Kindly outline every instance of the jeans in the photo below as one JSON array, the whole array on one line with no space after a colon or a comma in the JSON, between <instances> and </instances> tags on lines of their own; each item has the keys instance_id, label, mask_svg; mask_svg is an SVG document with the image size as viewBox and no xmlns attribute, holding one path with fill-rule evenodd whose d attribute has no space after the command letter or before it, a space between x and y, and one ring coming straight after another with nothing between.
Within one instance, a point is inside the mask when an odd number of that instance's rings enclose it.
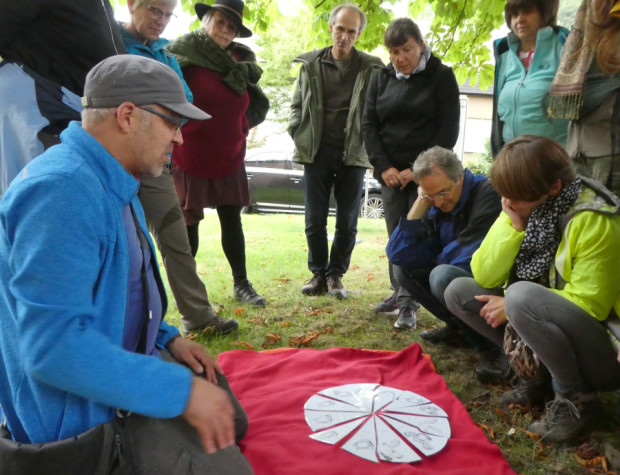
<instances>
[{"instance_id":1,"label":"jeans","mask_svg":"<svg viewBox=\"0 0 620 475\"><path fill-rule=\"evenodd\" d=\"M459 267L451 265L438 265L431 270L421 269L409 270L399 266L394 266L394 273L400 285L406 289L410 295L436 317L444 322L449 326L458 327L472 347L481 352L490 349L493 345L454 315L447 308L444 294L446 289L452 281L460 277L471 277L471 273Z\"/></svg>"},{"instance_id":2,"label":"jeans","mask_svg":"<svg viewBox=\"0 0 620 475\"><path fill-rule=\"evenodd\" d=\"M308 246L308 268L314 274L322 274L341 277L348 269L357 234L357 224L361 201L365 171L364 167L345 166L343 162L343 150L325 145L321 145L313 163L304 165L305 230ZM327 222L329 211L329 203L332 187L336 202L336 226L331 251L328 256Z\"/></svg>"}]
</instances>

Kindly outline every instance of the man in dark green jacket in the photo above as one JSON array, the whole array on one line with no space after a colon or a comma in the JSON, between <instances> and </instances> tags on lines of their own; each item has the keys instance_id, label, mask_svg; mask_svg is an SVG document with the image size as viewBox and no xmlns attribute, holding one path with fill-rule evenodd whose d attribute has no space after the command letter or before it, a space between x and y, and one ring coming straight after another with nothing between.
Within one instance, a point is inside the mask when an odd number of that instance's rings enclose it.
<instances>
[{"instance_id":1,"label":"man in dark green jacket","mask_svg":"<svg viewBox=\"0 0 620 475\"><path fill-rule=\"evenodd\" d=\"M366 167L370 168L361 133L361 120L367 87L372 71L383 66L381 59L358 51L353 46L366 25L366 16L356 4L342 4L332 10L329 20L329 27L333 40L333 46L303 54L295 59L301 66L292 101L288 131L294 140L296 151L294 161L304 164L305 229L308 245L308 266L314 277L300 289L305 295L320 295L324 293L343 300L347 295L341 279L348 269L357 233L357 223ZM327 222L332 187L336 201L336 228L331 251L328 253Z\"/></svg>"}]
</instances>

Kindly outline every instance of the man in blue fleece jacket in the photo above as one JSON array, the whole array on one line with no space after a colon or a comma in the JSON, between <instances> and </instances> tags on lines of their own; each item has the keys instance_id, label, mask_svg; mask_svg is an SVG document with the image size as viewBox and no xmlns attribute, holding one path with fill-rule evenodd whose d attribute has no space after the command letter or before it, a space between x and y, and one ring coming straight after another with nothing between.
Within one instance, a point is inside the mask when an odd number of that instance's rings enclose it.
<instances>
[{"instance_id":1,"label":"man in blue fleece jacket","mask_svg":"<svg viewBox=\"0 0 620 475\"><path fill-rule=\"evenodd\" d=\"M102 61L89 72L84 89L82 123L73 122L61 135L61 142L27 165L4 194L0 209L0 403L3 417L0 435L17 443L34 444L70 439L114 420L117 413L125 415L118 441L128 440L133 473L189 473L178 460L189 455L188 467L203 468L205 473L253 473L235 443L247 428L247 417L232 393L218 364L200 345L181 338L178 330L165 322L166 299L154 252L137 195L139 174L160 175L175 144L182 144L181 127L187 119L206 120L210 116L187 102L180 78L170 67L153 60L132 55L118 55ZM0 450L3 468L20 467L19 450L12 451L3 443ZM113 451L111 442L100 450L115 455L122 464L121 450ZM82 466L82 473L95 473Z\"/></svg>"},{"instance_id":2,"label":"man in blue fleece jacket","mask_svg":"<svg viewBox=\"0 0 620 475\"><path fill-rule=\"evenodd\" d=\"M387 256L393 264L398 282L411 293L413 299L419 302L436 317L445 322L446 326L421 332L420 338L435 343L460 344L464 337L484 354L486 350L493 351L488 356L494 363L498 358L493 347L463 325L447 309L443 295L446 287L457 277L471 276L470 262L473 254L480 244L501 210L500 198L484 175L474 175L469 169L464 169L456 154L442 147L436 146L418 155L413 166L414 179L418 185L418 196L406 218L402 218L390 238L387 248ZM399 321L396 328L415 328L415 318L412 322Z\"/></svg>"}]
</instances>

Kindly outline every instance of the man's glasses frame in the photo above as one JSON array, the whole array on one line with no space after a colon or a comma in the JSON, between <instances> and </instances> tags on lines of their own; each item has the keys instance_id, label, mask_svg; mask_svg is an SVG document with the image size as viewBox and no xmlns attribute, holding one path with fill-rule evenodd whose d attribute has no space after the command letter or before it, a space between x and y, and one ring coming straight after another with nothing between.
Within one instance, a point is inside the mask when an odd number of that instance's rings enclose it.
<instances>
[{"instance_id":1,"label":"man's glasses frame","mask_svg":"<svg viewBox=\"0 0 620 475\"><path fill-rule=\"evenodd\" d=\"M159 19L163 17L168 21L174 18L175 20L177 17L177 15L171 12L165 12L162 10L158 8L152 6L146 3L143 4L148 8L148 9L151 14L155 19Z\"/></svg>"},{"instance_id":2,"label":"man's glasses frame","mask_svg":"<svg viewBox=\"0 0 620 475\"><path fill-rule=\"evenodd\" d=\"M175 129L175 135L178 134L182 126L186 124L188 120L187 118L175 117L163 113L150 108L146 106L136 106L140 109L160 117L174 125Z\"/></svg>"},{"instance_id":3,"label":"man's glasses frame","mask_svg":"<svg viewBox=\"0 0 620 475\"><path fill-rule=\"evenodd\" d=\"M453 183L447 188L433 195L429 195L425 194L422 195L422 198L430 200L441 199L443 199L450 194L455 184L456 183Z\"/></svg>"}]
</instances>

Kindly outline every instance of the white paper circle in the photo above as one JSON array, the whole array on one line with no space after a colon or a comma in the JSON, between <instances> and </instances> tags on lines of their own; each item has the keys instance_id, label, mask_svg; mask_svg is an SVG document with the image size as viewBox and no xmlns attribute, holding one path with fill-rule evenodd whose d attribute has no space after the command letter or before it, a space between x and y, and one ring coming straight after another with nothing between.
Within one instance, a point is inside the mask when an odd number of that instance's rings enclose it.
<instances>
[{"instance_id":1,"label":"white paper circle","mask_svg":"<svg viewBox=\"0 0 620 475\"><path fill-rule=\"evenodd\" d=\"M370 383L355 383L329 388L321 391L309 398L304 407L306 421L314 433L310 437L321 442L332 444L342 443L341 448L357 456L377 463L381 460L396 463L411 463L436 454L446 446L451 434L448 416L441 408L422 396L415 393Z\"/></svg>"}]
</instances>

